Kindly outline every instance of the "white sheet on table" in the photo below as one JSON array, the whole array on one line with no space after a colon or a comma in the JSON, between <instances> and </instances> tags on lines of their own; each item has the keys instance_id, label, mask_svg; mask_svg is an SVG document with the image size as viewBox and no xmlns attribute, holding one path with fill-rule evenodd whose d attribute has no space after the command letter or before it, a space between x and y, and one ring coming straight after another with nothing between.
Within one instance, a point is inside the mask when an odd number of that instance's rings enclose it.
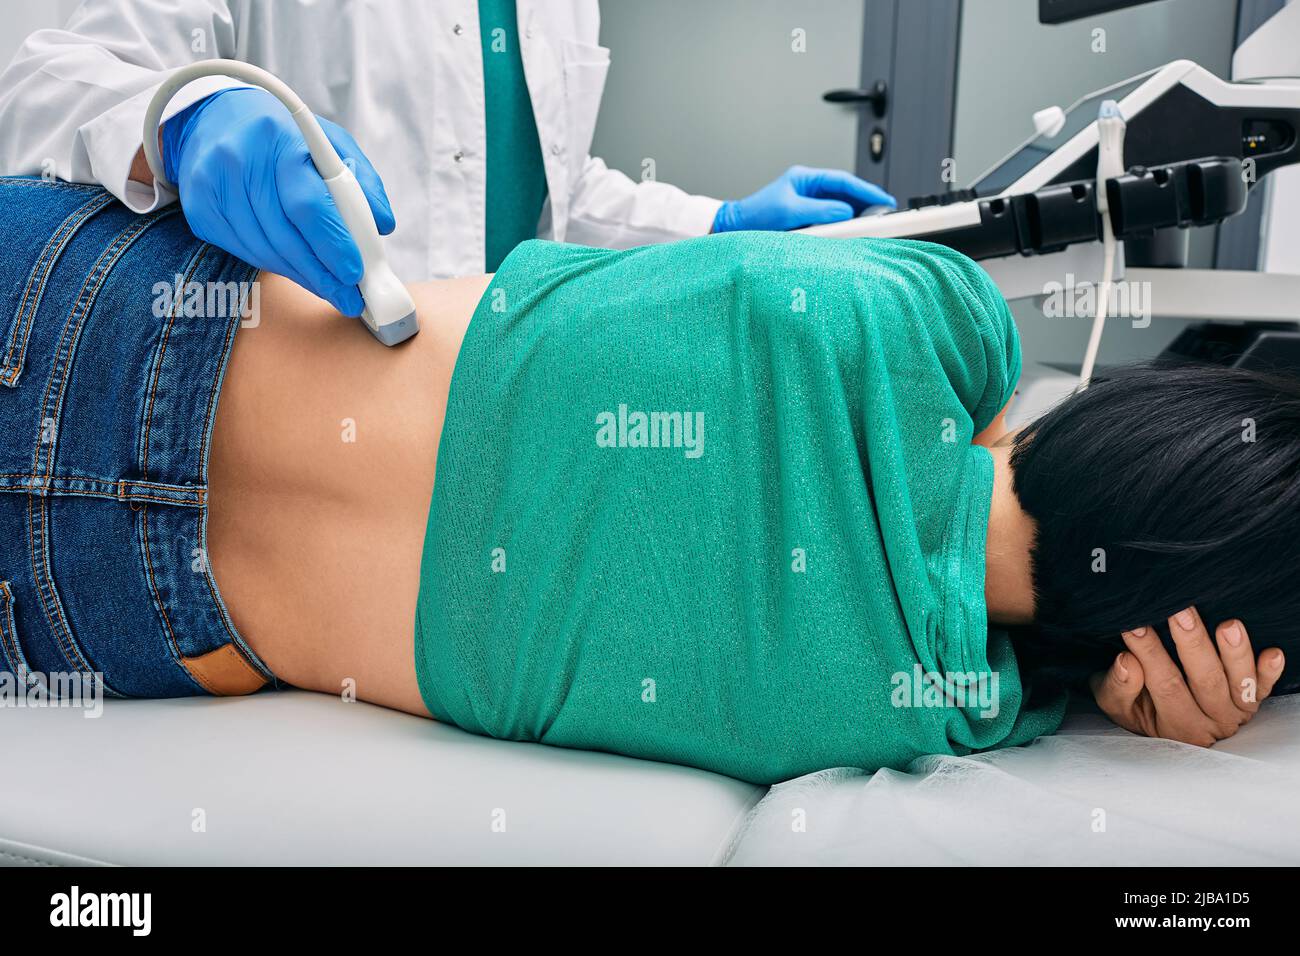
<instances>
[{"instance_id":1,"label":"white sheet on table","mask_svg":"<svg viewBox=\"0 0 1300 956\"><path fill-rule=\"evenodd\" d=\"M961 864L1188 865L1300 863L1300 694L1267 702L1255 719L1233 738L1208 749L1133 736L1097 716L1071 716L1058 734L1027 745L964 758L929 757L916 760L906 772L838 769L811 774L772 788L749 816L729 852L730 864Z\"/></svg>"}]
</instances>

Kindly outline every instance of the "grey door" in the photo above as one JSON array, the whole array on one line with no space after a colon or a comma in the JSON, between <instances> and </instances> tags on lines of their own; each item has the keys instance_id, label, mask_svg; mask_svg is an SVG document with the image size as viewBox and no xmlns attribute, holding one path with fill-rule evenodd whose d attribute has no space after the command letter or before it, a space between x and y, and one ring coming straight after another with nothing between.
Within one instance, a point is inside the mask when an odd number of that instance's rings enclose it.
<instances>
[{"instance_id":1,"label":"grey door","mask_svg":"<svg viewBox=\"0 0 1300 956\"><path fill-rule=\"evenodd\" d=\"M905 205L907 198L947 191L951 174L952 138L961 0L866 0L864 7L862 49L856 98L851 89L829 90L830 96L859 113L855 171L862 177L880 183Z\"/></svg>"}]
</instances>

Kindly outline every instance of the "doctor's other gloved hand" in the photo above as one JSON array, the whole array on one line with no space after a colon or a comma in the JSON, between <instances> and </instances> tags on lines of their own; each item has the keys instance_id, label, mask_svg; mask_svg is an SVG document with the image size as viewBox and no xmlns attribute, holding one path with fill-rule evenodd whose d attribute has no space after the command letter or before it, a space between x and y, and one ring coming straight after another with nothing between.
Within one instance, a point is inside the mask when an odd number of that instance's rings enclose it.
<instances>
[{"instance_id":1,"label":"doctor's other gloved hand","mask_svg":"<svg viewBox=\"0 0 1300 956\"><path fill-rule=\"evenodd\" d=\"M845 171L804 167L795 165L777 179L745 199L724 202L715 217L712 233L742 230L785 230L851 219L870 206L881 205L896 208L896 200L880 188Z\"/></svg>"},{"instance_id":2,"label":"doctor's other gloved hand","mask_svg":"<svg viewBox=\"0 0 1300 956\"><path fill-rule=\"evenodd\" d=\"M235 88L218 91L171 118L163 126L163 158L166 176L177 186L185 217L194 234L261 269L281 274L324 299L345 315L359 316L364 308L358 284L364 272L360 252L312 161L305 140L284 104L268 92L254 88ZM322 129L343 160L351 167L366 196L380 234L390 234L396 223L380 177L348 131L318 116Z\"/></svg>"}]
</instances>

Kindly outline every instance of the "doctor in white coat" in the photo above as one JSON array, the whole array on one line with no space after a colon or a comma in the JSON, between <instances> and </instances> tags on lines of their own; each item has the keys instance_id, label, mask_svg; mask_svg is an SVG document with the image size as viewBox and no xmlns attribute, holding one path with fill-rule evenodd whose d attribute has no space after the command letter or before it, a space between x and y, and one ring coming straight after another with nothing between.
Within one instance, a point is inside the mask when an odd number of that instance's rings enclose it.
<instances>
[{"instance_id":1,"label":"doctor in white coat","mask_svg":"<svg viewBox=\"0 0 1300 956\"><path fill-rule=\"evenodd\" d=\"M383 233L394 232L388 255L398 274L409 280L493 271L512 246L531 236L618 248L735 229L785 229L851 217L870 205L894 203L885 192L845 172L794 167L757 194L732 203L686 193L670 184L633 181L589 154L610 52L597 44L600 12L594 0L86 0L64 29L32 33L0 79L0 172L102 184L132 209L143 214L178 198L154 182L141 151L142 119L154 91L169 71L196 60L223 56L256 64L281 77L317 112L336 147L353 165ZM193 232L256 266L286 275L353 316L360 313L360 258L286 111L270 94L217 76L186 86L164 112L163 160Z\"/></svg>"}]
</instances>

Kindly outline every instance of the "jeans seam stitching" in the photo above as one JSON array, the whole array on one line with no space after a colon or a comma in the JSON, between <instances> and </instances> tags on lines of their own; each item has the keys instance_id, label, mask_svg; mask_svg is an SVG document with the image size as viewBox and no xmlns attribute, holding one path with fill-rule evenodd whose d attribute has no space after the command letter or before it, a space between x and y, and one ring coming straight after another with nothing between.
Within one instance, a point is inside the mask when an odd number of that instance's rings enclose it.
<instances>
[{"instance_id":1,"label":"jeans seam stitching","mask_svg":"<svg viewBox=\"0 0 1300 956\"><path fill-rule=\"evenodd\" d=\"M169 311L159 344L151 375L148 398L146 403L142 434L141 474L147 481L148 475L148 461L149 441L152 422L152 412L168 344L180 302L179 295ZM190 261L181 288L188 288L189 283L211 247L204 243Z\"/></svg>"},{"instance_id":2,"label":"jeans seam stitching","mask_svg":"<svg viewBox=\"0 0 1300 956\"><path fill-rule=\"evenodd\" d=\"M127 504L139 501L169 505L186 508L203 508L206 500L206 494L203 490L182 486L170 487L178 494L168 497L123 491L121 479L115 481L101 478L69 478L65 476L45 476L29 474L0 474L0 494L27 494L42 497L83 497L114 501ZM53 488L55 484L73 481L98 487L76 488ZM14 485L3 483L6 478L24 478L26 483Z\"/></svg>"},{"instance_id":3,"label":"jeans seam stitching","mask_svg":"<svg viewBox=\"0 0 1300 956\"><path fill-rule=\"evenodd\" d=\"M81 191L99 191L103 189L101 185L89 183L77 183L66 181L45 179L28 176L0 176L0 181L7 185L35 187Z\"/></svg>"},{"instance_id":4,"label":"jeans seam stitching","mask_svg":"<svg viewBox=\"0 0 1300 956\"><path fill-rule=\"evenodd\" d=\"M37 538L37 520L33 505L39 500L42 517L40 523L42 528L41 539L44 543L44 516L45 500L33 494L28 494L28 516L29 550L33 574L36 581L36 591L42 612L50 629L53 633L61 655L71 670L85 674L91 672L88 663L75 647L70 649L66 644L58 623L51 614L49 603L46 593L46 586L52 584L47 575L44 581L40 571L42 560L38 557ZM73 660L74 655L79 661Z\"/></svg>"},{"instance_id":5,"label":"jeans seam stitching","mask_svg":"<svg viewBox=\"0 0 1300 956\"><path fill-rule=\"evenodd\" d=\"M155 606L161 617L173 658L183 672L202 689L212 696L219 696L203 679L184 664L184 657L181 653L169 618L158 590L153 568L149 545L148 522L148 505L141 508L141 540L142 552L145 562L146 578Z\"/></svg>"},{"instance_id":6,"label":"jeans seam stitching","mask_svg":"<svg viewBox=\"0 0 1300 956\"><path fill-rule=\"evenodd\" d=\"M0 610L0 645L3 645L6 659L10 666L15 669L16 674L24 684L29 683L32 672L28 662L17 639L16 619L13 612L14 601L10 581L0 581L0 592L3 596L3 606Z\"/></svg>"},{"instance_id":7,"label":"jeans seam stitching","mask_svg":"<svg viewBox=\"0 0 1300 956\"><path fill-rule=\"evenodd\" d=\"M67 379L81 331L101 289L122 255L150 225L173 212L169 210L138 218L118 234L97 259L83 284L58 340L51 372L41 404L39 421L44 422L49 417L51 394L59 382L54 421L61 414L67 385ZM63 655L72 669L88 674L93 672L73 636L56 589L48 559L48 535L45 530L48 519L45 499L40 497L40 509L33 510L33 500L40 496L28 493L29 541L33 572L42 609ZM33 465L33 470L40 474L42 445L50 445L42 479L48 483L52 469L58 430L56 426L54 440L44 443L38 433ZM40 515L42 547L38 558L36 544L37 511ZM117 695L104 679L96 678L106 692Z\"/></svg>"},{"instance_id":8,"label":"jeans seam stitching","mask_svg":"<svg viewBox=\"0 0 1300 956\"><path fill-rule=\"evenodd\" d=\"M80 228L90 217L111 203L114 197L109 193L88 201L67 217L53 236L47 243L28 277L23 298L15 318L4 362L6 385L15 385L24 366L26 352L34 317L55 264ZM34 296L32 285L39 271L41 275Z\"/></svg>"},{"instance_id":9,"label":"jeans seam stitching","mask_svg":"<svg viewBox=\"0 0 1300 956\"><path fill-rule=\"evenodd\" d=\"M159 216L139 218L119 234L97 260L83 285L58 341L51 372L41 404L40 422L52 418L57 422L57 417L44 414L50 410L50 398L56 382L60 383L53 412L61 412L67 377L85 321L107 277L130 245ZM49 442L37 441L32 470L47 477L51 472L58 432L57 426L54 440ZM41 445L50 445L45 468L41 470Z\"/></svg>"}]
</instances>

